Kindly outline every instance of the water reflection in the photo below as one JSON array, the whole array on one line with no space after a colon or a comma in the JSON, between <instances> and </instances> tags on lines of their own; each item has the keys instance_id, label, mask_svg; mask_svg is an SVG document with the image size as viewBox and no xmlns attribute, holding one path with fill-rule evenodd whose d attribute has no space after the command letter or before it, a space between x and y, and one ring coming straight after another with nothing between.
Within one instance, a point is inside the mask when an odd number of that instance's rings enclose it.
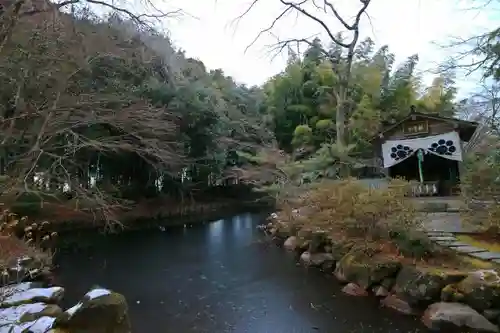
<instances>
[{"instance_id":1,"label":"water reflection","mask_svg":"<svg viewBox=\"0 0 500 333\"><path fill-rule=\"evenodd\" d=\"M201 332L296 333L319 332L343 333L352 332L413 332L422 326L412 318L397 316L392 312L379 309L372 299L347 297L342 294L333 277L297 266L292 256L263 240L254 227L262 221L258 215L243 214L229 219L216 221L210 224L169 230L162 232L158 230L128 233L93 241L94 246L86 251L77 253L62 253L55 259L60 266L57 273L60 281L66 288L68 305L75 303L87 289L96 284L113 289L124 294L128 300L135 332L188 333Z\"/></svg>"}]
</instances>

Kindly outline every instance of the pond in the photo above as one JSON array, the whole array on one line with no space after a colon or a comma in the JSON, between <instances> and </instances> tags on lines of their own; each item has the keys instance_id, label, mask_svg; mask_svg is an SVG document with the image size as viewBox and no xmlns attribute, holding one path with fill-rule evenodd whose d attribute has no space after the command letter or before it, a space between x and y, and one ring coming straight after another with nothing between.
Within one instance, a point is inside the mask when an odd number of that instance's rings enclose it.
<instances>
[{"instance_id":1,"label":"pond","mask_svg":"<svg viewBox=\"0 0 500 333\"><path fill-rule=\"evenodd\" d=\"M263 214L243 214L226 219L184 228L136 231L112 235L79 235L76 243L67 243L56 256L56 282L66 288L65 305L70 306L77 302L90 287L97 285L112 289L125 295L129 303L133 332L190 333L199 332L298 333L319 332L338 333L361 332L427 332L417 319L400 315L390 310L381 308L373 297L357 298L344 295L333 276L326 275L314 269L308 269L297 265L294 256L265 241L255 226L263 222Z\"/></svg>"}]
</instances>

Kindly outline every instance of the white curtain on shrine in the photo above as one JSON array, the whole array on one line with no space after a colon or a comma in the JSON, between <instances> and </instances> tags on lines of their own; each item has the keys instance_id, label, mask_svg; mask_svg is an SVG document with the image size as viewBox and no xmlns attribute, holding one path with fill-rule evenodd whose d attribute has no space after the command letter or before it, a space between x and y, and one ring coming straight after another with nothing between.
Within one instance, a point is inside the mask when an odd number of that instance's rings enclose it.
<instances>
[{"instance_id":1,"label":"white curtain on shrine","mask_svg":"<svg viewBox=\"0 0 500 333\"><path fill-rule=\"evenodd\" d=\"M382 151L384 168L388 168L401 162L416 153L421 148L425 154L431 153L450 160L462 161L462 153L459 136L457 132L453 131L448 133L420 138L399 140L389 140L382 144Z\"/></svg>"}]
</instances>

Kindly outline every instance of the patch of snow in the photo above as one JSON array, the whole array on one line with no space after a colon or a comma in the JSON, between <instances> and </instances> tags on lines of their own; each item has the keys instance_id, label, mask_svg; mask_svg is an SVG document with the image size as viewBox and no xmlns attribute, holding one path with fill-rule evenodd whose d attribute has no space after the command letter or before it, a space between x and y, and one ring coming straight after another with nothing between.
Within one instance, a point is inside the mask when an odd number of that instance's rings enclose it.
<instances>
[{"instance_id":1,"label":"patch of snow","mask_svg":"<svg viewBox=\"0 0 500 333\"><path fill-rule=\"evenodd\" d=\"M8 325L6 326L1 326L0 329L0 333L22 333L22 328L16 325Z\"/></svg>"},{"instance_id":2,"label":"patch of snow","mask_svg":"<svg viewBox=\"0 0 500 333\"><path fill-rule=\"evenodd\" d=\"M21 325L18 326L22 329L22 331L28 330L28 332L33 333L45 333L49 331L53 326L56 319L56 318L49 317L45 316L46 317L41 317L34 321L21 324Z\"/></svg>"},{"instance_id":3,"label":"patch of snow","mask_svg":"<svg viewBox=\"0 0 500 333\"><path fill-rule=\"evenodd\" d=\"M0 326L11 324L19 320L24 314L29 313L38 313L43 311L47 306L47 304L41 303L35 303L31 304L26 304L14 307L0 309Z\"/></svg>"},{"instance_id":4,"label":"patch of snow","mask_svg":"<svg viewBox=\"0 0 500 333\"><path fill-rule=\"evenodd\" d=\"M27 332L32 333L45 333L49 331L53 326L56 318L46 317L42 317L34 321L25 323L19 325L13 324L2 326L0 328L0 333L23 333Z\"/></svg>"},{"instance_id":5,"label":"patch of snow","mask_svg":"<svg viewBox=\"0 0 500 333\"><path fill-rule=\"evenodd\" d=\"M90 291L85 296L91 299L94 299L103 296L112 294L111 293L111 291L101 288L97 288Z\"/></svg>"},{"instance_id":6,"label":"patch of snow","mask_svg":"<svg viewBox=\"0 0 500 333\"><path fill-rule=\"evenodd\" d=\"M277 213L274 213L270 214L270 217L273 219L277 219L278 218L278 214Z\"/></svg>"},{"instance_id":7,"label":"patch of snow","mask_svg":"<svg viewBox=\"0 0 500 333\"><path fill-rule=\"evenodd\" d=\"M66 312L70 317L74 315L75 312L79 310L82 306L83 305L80 301L79 303L72 307L66 310Z\"/></svg>"},{"instance_id":8,"label":"patch of snow","mask_svg":"<svg viewBox=\"0 0 500 333\"><path fill-rule=\"evenodd\" d=\"M23 302L31 300L35 298L42 298L49 299L60 293L64 290L62 287L52 287L50 288L35 288L17 292L7 297L3 302L4 303L9 304Z\"/></svg>"}]
</instances>

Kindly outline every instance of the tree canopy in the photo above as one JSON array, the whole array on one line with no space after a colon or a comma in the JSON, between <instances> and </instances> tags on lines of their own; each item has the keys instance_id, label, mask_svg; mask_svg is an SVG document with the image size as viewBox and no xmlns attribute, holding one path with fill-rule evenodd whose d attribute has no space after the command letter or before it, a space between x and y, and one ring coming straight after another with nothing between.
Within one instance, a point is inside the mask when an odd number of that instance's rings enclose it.
<instances>
[{"instance_id":1,"label":"tree canopy","mask_svg":"<svg viewBox=\"0 0 500 333\"><path fill-rule=\"evenodd\" d=\"M72 8L64 2L47 7L36 4L30 8L21 0L3 8L0 53L0 78L3 88L0 94L0 154L1 192L4 201L30 198L40 200L83 198L101 205L122 200L140 200L164 195L177 200L216 187L243 180L255 185L282 184L291 179L302 184L323 177L339 177L342 166L364 166L362 157L371 151L370 139L385 125L403 118L414 105L418 111L446 116L463 115L485 101L479 98L456 101L455 73L447 62L429 85L424 84L416 69L420 57L414 55L397 65L388 45L379 47L370 39L359 40L359 18L350 24L333 12L355 38L328 30L330 40L306 40L307 50L299 55L285 42L277 46L288 52L288 61L284 70L257 88L238 83L219 69L207 70L201 60L187 57L182 50L174 47L167 36L147 25L142 19L163 17L169 14L141 15L108 5L112 12L104 18L95 15L78 0ZM489 59L486 74L495 77L495 40L493 31L477 51ZM305 15L297 6L282 0L285 5ZM363 0L360 16L371 2Z\"/></svg>"},{"instance_id":2,"label":"tree canopy","mask_svg":"<svg viewBox=\"0 0 500 333\"><path fill-rule=\"evenodd\" d=\"M264 95L262 89L239 84L219 70L208 71L201 61L186 57L183 51L174 48L167 36L146 27L135 20L114 13L103 20L84 8L69 14L54 9L39 11L31 15L17 15L13 4L2 15L4 27L8 32L0 49L2 91L0 95L1 132L0 137L0 171L2 175L1 192L5 200L15 200L27 196L37 201L67 198L84 198L99 205L122 199L136 200L163 194L176 198L191 192L222 184L238 176L231 173L242 161L237 152L255 153L256 149L272 142L272 134L264 124L263 112Z\"/></svg>"}]
</instances>

